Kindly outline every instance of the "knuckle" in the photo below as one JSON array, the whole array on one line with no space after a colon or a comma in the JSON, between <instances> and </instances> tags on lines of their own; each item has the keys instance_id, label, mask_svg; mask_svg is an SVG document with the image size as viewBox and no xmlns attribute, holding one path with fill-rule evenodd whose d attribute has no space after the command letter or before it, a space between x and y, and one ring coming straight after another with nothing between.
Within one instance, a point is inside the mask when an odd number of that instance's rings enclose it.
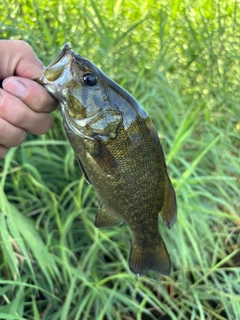
<instances>
[{"instance_id":1,"label":"knuckle","mask_svg":"<svg viewBox=\"0 0 240 320\"><path fill-rule=\"evenodd\" d=\"M2 99L0 102L0 117L5 120L17 126L21 126L22 121L23 122L26 115L26 110L23 106L22 102L14 97L3 90L1 93L2 95Z\"/></svg>"},{"instance_id":2,"label":"knuckle","mask_svg":"<svg viewBox=\"0 0 240 320\"><path fill-rule=\"evenodd\" d=\"M23 50L27 50L27 51L31 50L32 52L32 49L30 45L26 42L23 40L16 40L16 42L15 42L18 48L18 49Z\"/></svg>"},{"instance_id":3,"label":"knuckle","mask_svg":"<svg viewBox=\"0 0 240 320\"><path fill-rule=\"evenodd\" d=\"M12 125L6 121L4 119L0 118L0 129L1 127L0 134L0 151L2 155L7 149L5 148L14 147L15 147L19 145L26 139L27 135L26 131L17 127Z\"/></svg>"},{"instance_id":4,"label":"knuckle","mask_svg":"<svg viewBox=\"0 0 240 320\"><path fill-rule=\"evenodd\" d=\"M8 120L15 126L21 128L25 122L26 114L24 108L20 108L14 107L11 114L11 118L10 119L10 115Z\"/></svg>"}]
</instances>

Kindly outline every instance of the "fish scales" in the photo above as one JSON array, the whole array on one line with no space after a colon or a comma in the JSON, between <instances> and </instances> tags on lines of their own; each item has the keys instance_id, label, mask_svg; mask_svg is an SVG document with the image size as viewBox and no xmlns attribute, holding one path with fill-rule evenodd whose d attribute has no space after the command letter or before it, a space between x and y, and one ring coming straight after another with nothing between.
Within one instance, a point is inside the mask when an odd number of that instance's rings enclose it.
<instances>
[{"instance_id":1,"label":"fish scales","mask_svg":"<svg viewBox=\"0 0 240 320\"><path fill-rule=\"evenodd\" d=\"M138 275L142 275L149 270L153 270L163 274L169 274L171 263L163 240L159 232L158 223L158 217L160 212L168 229L175 223L177 210L175 193L168 175L163 152L158 135L150 119L138 103L130 94L109 78L90 61L72 51L69 45L65 45L61 53L45 70L42 78L38 80L60 103L66 133L86 179L96 190L101 200L100 208L95 220L95 227L117 226L124 221L128 224L132 234L132 246L129 261L130 270Z\"/></svg>"}]
</instances>

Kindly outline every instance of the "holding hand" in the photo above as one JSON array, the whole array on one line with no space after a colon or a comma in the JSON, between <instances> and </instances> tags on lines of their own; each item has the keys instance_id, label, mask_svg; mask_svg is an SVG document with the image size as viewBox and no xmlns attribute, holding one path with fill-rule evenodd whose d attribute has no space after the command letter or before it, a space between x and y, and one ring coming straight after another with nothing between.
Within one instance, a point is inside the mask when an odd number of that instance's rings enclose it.
<instances>
[{"instance_id":1,"label":"holding hand","mask_svg":"<svg viewBox=\"0 0 240 320\"><path fill-rule=\"evenodd\" d=\"M26 138L27 131L39 135L45 133L51 128L52 120L50 113L57 107L57 103L46 91L42 86L33 80L38 78L42 75L43 65L36 56L32 48L25 41L4 40L0 40L0 80L3 80L0 90L0 159L6 155L8 148L20 145Z\"/></svg>"}]
</instances>

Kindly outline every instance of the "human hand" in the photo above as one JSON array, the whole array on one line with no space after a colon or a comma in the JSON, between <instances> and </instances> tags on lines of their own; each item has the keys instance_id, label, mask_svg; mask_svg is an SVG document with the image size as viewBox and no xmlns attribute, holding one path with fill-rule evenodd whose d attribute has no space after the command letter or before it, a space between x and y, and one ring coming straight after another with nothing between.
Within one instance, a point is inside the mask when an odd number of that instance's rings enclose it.
<instances>
[{"instance_id":1,"label":"human hand","mask_svg":"<svg viewBox=\"0 0 240 320\"><path fill-rule=\"evenodd\" d=\"M0 80L3 80L0 90L0 158L4 157L10 147L18 146L26 139L27 131L39 135L45 133L51 128L52 122L52 118L50 114L57 106L57 102L50 96L42 86L33 80L38 78L42 75L43 65L36 56L32 48L25 41L4 40L0 40Z\"/></svg>"}]
</instances>

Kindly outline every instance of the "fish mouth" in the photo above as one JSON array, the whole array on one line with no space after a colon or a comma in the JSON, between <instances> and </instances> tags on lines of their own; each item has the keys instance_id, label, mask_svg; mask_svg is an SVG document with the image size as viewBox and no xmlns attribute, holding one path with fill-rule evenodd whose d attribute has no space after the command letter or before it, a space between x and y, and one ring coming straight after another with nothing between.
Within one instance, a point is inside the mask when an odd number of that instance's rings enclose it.
<instances>
[{"instance_id":1,"label":"fish mouth","mask_svg":"<svg viewBox=\"0 0 240 320\"><path fill-rule=\"evenodd\" d=\"M70 44L66 43L63 48L59 55L46 67L45 66L44 71L42 77L37 81L44 85L55 84L55 85L60 81L57 81L61 79L61 84L66 83L69 79L69 72L73 59L73 52L72 52Z\"/></svg>"},{"instance_id":2,"label":"fish mouth","mask_svg":"<svg viewBox=\"0 0 240 320\"><path fill-rule=\"evenodd\" d=\"M55 98L60 101L60 102L64 100L64 91L63 89L66 84L72 80L71 66L74 59L74 54L72 50L70 44L66 43L63 48L59 55L46 67L45 67L41 78L35 80L42 85L43 85L46 90Z\"/></svg>"},{"instance_id":3,"label":"fish mouth","mask_svg":"<svg viewBox=\"0 0 240 320\"><path fill-rule=\"evenodd\" d=\"M71 49L71 47L69 43L66 43L63 47L59 55L51 62L47 68L50 68L57 64Z\"/></svg>"}]
</instances>

